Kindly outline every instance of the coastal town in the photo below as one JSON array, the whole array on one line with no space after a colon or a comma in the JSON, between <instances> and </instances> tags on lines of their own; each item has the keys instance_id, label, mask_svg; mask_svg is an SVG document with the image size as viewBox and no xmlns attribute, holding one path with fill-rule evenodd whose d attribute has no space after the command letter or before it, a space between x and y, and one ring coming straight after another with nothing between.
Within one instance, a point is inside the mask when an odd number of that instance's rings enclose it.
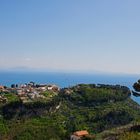
<instances>
[{"instance_id":1,"label":"coastal town","mask_svg":"<svg viewBox=\"0 0 140 140\"><path fill-rule=\"evenodd\" d=\"M52 97L56 95L57 95L60 90L60 87L56 86L58 85L52 84L37 84L34 82L28 82L30 83L22 84L12 84L11 87L7 87L2 85L0 87L0 94L1 92L0 99L0 103L4 103L8 102L8 98L5 96L9 94L7 93L13 93L13 95L18 97L21 102L22 100L22 103L26 103L36 101L34 100L44 99L48 100L47 99Z\"/></svg>"}]
</instances>

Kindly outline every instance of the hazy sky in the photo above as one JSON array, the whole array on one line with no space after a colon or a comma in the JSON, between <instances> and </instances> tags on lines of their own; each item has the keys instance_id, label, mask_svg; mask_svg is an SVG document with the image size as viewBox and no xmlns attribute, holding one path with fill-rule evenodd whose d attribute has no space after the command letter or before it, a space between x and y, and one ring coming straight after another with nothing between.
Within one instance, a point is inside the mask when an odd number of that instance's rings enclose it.
<instances>
[{"instance_id":1,"label":"hazy sky","mask_svg":"<svg viewBox=\"0 0 140 140\"><path fill-rule=\"evenodd\" d=\"M8 69L11 68L20 68L24 67L42 70L78 71L87 71L85 72L99 71L123 73L140 73L140 0L0 0L0 68Z\"/></svg>"}]
</instances>

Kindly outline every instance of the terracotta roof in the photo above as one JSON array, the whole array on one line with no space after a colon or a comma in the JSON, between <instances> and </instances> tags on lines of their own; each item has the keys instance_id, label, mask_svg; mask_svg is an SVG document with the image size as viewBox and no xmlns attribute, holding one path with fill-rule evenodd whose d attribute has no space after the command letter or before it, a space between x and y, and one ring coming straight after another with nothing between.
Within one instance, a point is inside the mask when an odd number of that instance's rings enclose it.
<instances>
[{"instance_id":1,"label":"terracotta roof","mask_svg":"<svg viewBox=\"0 0 140 140\"><path fill-rule=\"evenodd\" d=\"M81 136L89 135L88 131L84 130L80 131L78 131L74 132L74 135L82 137Z\"/></svg>"},{"instance_id":2,"label":"terracotta roof","mask_svg":"<svg viewBox=\"0 0 140 140\"><path fill-rule=\"evenodd\" d=\"M0 89L4 89L4 87L0 85Z\"/></svg>"}]
</instances>

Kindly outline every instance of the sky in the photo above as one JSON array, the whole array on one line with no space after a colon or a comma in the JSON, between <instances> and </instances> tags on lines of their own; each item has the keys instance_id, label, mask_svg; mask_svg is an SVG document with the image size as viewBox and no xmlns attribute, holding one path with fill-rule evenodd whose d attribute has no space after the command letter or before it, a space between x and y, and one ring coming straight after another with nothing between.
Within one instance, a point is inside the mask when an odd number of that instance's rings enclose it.
<instances>
[{"instance_id":1,"label":"sky","mask_svg":"<svg viewBox=\"0 0 140 140\"><path fill-rule=\"evenodd\" d=\"M0 0L0 69L9 69L7 70L18 69L45 70L60 71L95 72L93 71L116 73L123 73L140 74L140 23L140 7L139 9L140 1L138 0L11 0Z\"/></svg>"}]
</instances>

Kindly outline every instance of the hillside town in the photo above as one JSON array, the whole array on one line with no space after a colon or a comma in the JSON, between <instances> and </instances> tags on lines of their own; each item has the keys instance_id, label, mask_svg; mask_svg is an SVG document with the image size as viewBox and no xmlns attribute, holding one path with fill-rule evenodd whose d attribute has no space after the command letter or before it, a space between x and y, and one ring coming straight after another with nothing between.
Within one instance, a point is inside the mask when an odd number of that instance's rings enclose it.
<instances>
[{"instance_id":1,"label":"hillside town","mask_svg":"<svg viewBox=\"0 0 140 140\"><path fill-rule=\"evenodd\" d=\"M31 102L42 100L40 101L46 100L44 101L48 100L52 99L52 98L60 93L60 88L60 87L54 84L37 84L34 82L28 82L30 83L20 84L13 84L9 87L1 85L0 86L0 104L5 104L9 102L14 101L17 99L19 100L17 101L21 101L21 103L25 105L27 103L33 103ZM95 138L95 135L89 135L88 131L86 130L81 130L79 131L73 132L70 136L70 140L83 140L85 138ZM73 91L72 89L68 88L65 88L61 89L61 91L64 95L70 95ZM55 107L55 111L53 111L53 113L60 108L61 104L61 102Z\"/></svg>"},{"instance_id":2,"label":"hillside town","mask_svg":"<svg viewBox=\"0 0 140 140\"><path fill-rule=\"evenodd\" d=\"M3 95L9 94L7 93L12 93L18 97L22 102L23 103L31 102L38 99L47 99L48 97L50 98L56 95L57 95L60 90L61 89L57 86L53 84L37 84L34 82L28 82L30 83L22 84L12 84L11 87L2 86L1 84L0 89L0 94L1 92L0 98L0 102L4 103L8 101L8 99Z\"/></svg>"}]
</instances>

